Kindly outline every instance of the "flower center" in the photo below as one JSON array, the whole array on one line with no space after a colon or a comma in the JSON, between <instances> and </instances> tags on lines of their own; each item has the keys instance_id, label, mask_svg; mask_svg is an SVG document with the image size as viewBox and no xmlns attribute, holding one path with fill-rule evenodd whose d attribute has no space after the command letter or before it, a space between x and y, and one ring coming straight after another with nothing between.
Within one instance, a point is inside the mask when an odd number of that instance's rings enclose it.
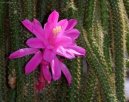
<instances>
[{"instance_id":1,"label":"flower center","mask_svg":"<svg viewBox=\"0 0 129 102\"><path fill-rule=\"evenodd\" d=\"M61 26L55 26L57 27L53 28L52 33L53 31L54 36L58 36L56 35L62 30Z\"/></svg>"}]
</instances>

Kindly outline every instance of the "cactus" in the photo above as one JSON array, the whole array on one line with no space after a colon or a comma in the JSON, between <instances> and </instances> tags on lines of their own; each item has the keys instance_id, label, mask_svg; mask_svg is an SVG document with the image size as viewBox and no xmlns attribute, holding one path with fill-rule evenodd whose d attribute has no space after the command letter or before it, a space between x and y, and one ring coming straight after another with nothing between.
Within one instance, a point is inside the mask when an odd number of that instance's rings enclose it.
<instances>
[{"instance_id":1,"label":"cactus","mask_svg":"<svg viewBox=\"0 0 129 102\"><path fill-rule=\"evenodd\" d=\"M125 6L126 12L129 18L129 1L127 0L123 0Z\"/></svg>"},{"instance_id":2,"label":"cactus","mask_svg":"<svg viewBox=\"0 0 129 102\"><path fill-rule=\"evenodd\" d=\"M13 61L9 62L8 69L8 81L10 82L10 80L14 80L11 82L13 83L9 83L9 87L8 97L9 97L8 101L13 102L15 99L16 101L16 97L17 95L17 99L18 98L20 99L18 100L23 99L23 94L22 89L23 91L22 87L23 88L22 86L24 86L23 83L24 85L23 81L25 81L20 78L23 77L22 70L23 69L19 67L22 66L23 62L23 60L21 61L22 60L18 61L18 63L15 61ZM20 37L16 36L19 35L21 31L20 20L21 17L20 12L20 8L19 8L20 6L18 2L15 1L17 0L10 0L10 4L11 3L8 8L9 8L9 21L10 33L11 37L10 35L10 40L9 47L10 45L10 50L13 51L18 48L20 47L20 42L19 44L20 40L19 42L20 38L19 40ZM16 92L17 88L19 90L18 93L20 93L16 95ZM16 44L16 38L18 42Z\"/></svg>"},{"instance_id":3,"label":"cactus","mask_svg":"<svg viewBox=\"0 0 129 102\"><path fill-rule=\"evenodd\" d=\"M125 53L129 54L129 26L128 22L129 16L129 0L1 0L0 3L0 102L23 102L21 101L30 102L86 102L125 102L124 91L124 87L125 67L128 67L128 57L125 58ZM26 18L31 19L36 18L44 25L50 12L54 10L59 11L60 15L60 19L65 18L74 18L78 20L77 28L79 29L81 33L79 39L76 41L79 45L84 47L87 51L86 57L79 57L75 59L69 61L65 59L64 61L69 69L73 77L72 83L70 87L68 86L64 77L57 81L53 82L49 85L40 93L35 93L34 85L37 79L38 69L34 72L27 76L24 73L23 69L25 64L31 56L11 61L8 60L8 54L22 47L25 47L24 43L26 39L32 35L21 25L21 21Z\"/></svg>"},{"instance_id":4,"label":"cactus","mask_svg":"<svg viewBox=\"0 0 129 102\"><path fill-rule=\"evenodd\" d=\"M1 47L0 52L0 57L1 55L0 60L0 84L1 82L0 87L0 101L6 101L7 93L6 77L6 67L7 61L6 56L7 58L6 54L7 56L6 52L7 54L6 47L6 41L5 34L7 37L7 33L6 35L7 32L4 30L5 24L3 23L7 21L8 20L4 18L7 16L5 12L3 11L8 9L5 8L6 3L4 6L1 2L0 5L0 49ZM4 0L0 1L3 2L4 2Z\"/></svg>"},{"instance_id":5,"label":"cactus","mask_svg":"<svg viewBox=\"0 0 129 102\"><path fill-rule=\"evenodd\" d=\"M123 6L122 8L123 5L122 1L117 0L115 1L116 0L113 1L109 0L110 5L112 10L111 9L112 15L112 20L113 26L112 24L113 29L113 33L112 31L114 38L114 59L115 75L115 79L116 89L116 93L117 97L120 102L125 102L124 91L124 66L125 68L124 64L124 60L123 56L124 57L125 38L123 37L125 37L124 28L125 30L124 25L124 21L123 16L124 18L123 12L123 8L122 10Z\"/></svg>"}]
</instances>

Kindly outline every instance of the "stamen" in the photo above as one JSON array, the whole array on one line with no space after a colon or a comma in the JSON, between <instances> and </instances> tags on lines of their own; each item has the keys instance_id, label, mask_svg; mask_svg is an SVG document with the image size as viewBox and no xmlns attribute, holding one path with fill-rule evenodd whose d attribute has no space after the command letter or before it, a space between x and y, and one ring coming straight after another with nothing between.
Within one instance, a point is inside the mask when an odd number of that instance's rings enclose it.
<instances>
[{"instance_id":1,"label":"stamen","mask_svg":"<svg viewBox=\"0 0 129 102\"><path fill-rule=\"evenodd\" d=\"M55 36L57 36L58 33L62 30L61 26L55 26L57 27L53 28L53 31L52 31Z\"/></svg>"}]
</instances>

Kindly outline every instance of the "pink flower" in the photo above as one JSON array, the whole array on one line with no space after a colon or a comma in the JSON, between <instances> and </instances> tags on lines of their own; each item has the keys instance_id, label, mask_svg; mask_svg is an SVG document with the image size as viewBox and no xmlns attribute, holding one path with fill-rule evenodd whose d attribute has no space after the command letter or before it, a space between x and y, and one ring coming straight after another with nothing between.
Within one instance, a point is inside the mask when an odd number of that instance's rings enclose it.
<instances>
[{"instance_id":1,"label":"pink flower","mask_svg":"<svg viewBox=\"0 0 129 102\"><path fill-rule=\"evenodd\" d=\"M25 68L25 72L26 74L30 74L32 72L40 65L40 70L41 72L40 77L42 76L43 78L41 79L45 79L49 84L52 80L58 80L61 76L61 72L63 73L67 80L69 85L71 84L72 77L68 69L65 64L64 65L59 57L60 56L64 57L68 59L72 59L76 57L74 56L84 56L85 54L85 49L82 48L78 46L77 45L75 41L79 36L80 32L76 29L74 28L77 23L78 22L74 19L70 19L70 20L65 19L58 21L59 15L57 11L54 11L49 15L47 23L46 23L43 28L42 26L38 20L34 19L32 22L26 19L27 20L22 21L22 24L36 37L29 38L26 42L28 48L24 48L14 52L8 57L11 59L22 57L30 54L34 54L34 55L26 65Z\"/></svg>"}]
</instances>

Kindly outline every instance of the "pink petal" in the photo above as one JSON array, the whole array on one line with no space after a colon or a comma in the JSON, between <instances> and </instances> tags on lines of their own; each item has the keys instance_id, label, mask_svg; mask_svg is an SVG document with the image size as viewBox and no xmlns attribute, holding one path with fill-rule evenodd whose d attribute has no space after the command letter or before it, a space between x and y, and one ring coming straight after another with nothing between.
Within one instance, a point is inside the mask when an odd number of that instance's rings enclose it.
<instances>
[{"instance_id":1,"label":"pink petal","mask_svg":"<svg viewBox=\"0 0 129 102\"><path fill-rule=\"evenodd\" d=\"M52 50L46 49L45 50L43 55L43 59L48 62L50 62L55 58L55 54Z\"/></svg>"},{"instance_id":2,"label":"pink petal","mask_svg":"<svg viewBox=\"0 0 129 102\"><path fill-rule=\"evenodd\" d=\"M42 33L41 37L39 34L39 39L43 41L44 45L48 44L47 43L46 36L48 36L48 33L47 35L48 32L46 33L46 30L43 30L41 23L36 19L33 19L33 24L37 26L42 32ZM49 31L50 27L49 29L47 28L47 32L48 30ZM51 23L51 25L52 25L52 24ZM39 31L39 33L40 33L40 32ZM37 36L38 38L38 35Z\"/></svg>"},{"instance_id":3,"label":"pink petal","mask_svg":"<svg viewBox=\"0 0 129 102\"><path fill-rule=\"evenodd\" d=\"M27 20L22 21L22 24L31 32L37 37L42 40L44 39L44 33L45 35L44 31L41 26L38 26L40 25L34 22L36 21L30 22L30 21L26 19Z\"/></svg>"},{"instance_id":4,"label":"pink petal","mask_svg":"<svg viewBox=\"0 0 129 102\"><path fill-rule=\"evenodd\" d=\"M66 65L61 62L59 63L61 63L60 66L61 69L68 82L69 86L70 85L72 81L72 77L71 74L66 66Z\"/></svg>"},{"instance_id":5,"label":"pink petal","mask_svg":"<svg viewBox=\"0 0 129 102\"><path fill-rule=\"evenodd\" d=\"M75 58L75 57L74 53L73 53L61 46L61 48L60 46L57 50L57 54L66 58L71 59Z\"/></svg>"},{"instance_id":6,"label":"pink petal","mask_svg":"<svg viewBox=\"0 0 129 102\"><path fill-rule=\"evenodd\" d=\"M19 58L27 55L36 53L38 50L39 49L31 48L25 48L18 50L14 52L11 54L10 53L9 59Z\"/></svg>"},{"instance_id":7,"label":"pink petal","mask_svg":"<svg viewBox=\"0 0 129 102\"><path fill-rule=\"evenodd\" d=\"M49 70L49 66L47 65L43 65L42 63L42 72L45 79L46 81L47 79L48 83L50 83L52 78L51 74Z\"/></svg>"},{"instance_id":8,"label":"pink petal","mask_svg":"<svg viewBox=\"0 0 129 102\"><path fill-rule=\"evenodd\" d=\"M86 52L87 51L83 48L76 45L74 46L72 46L68 48L68 49L76 55L78 55L81 56L79 55L85 56Z\"/></svg>"},{"instance_id":9,"label":"pink petal","mask_svg":"<svg viewBox=\"0 0 129 102\"><path fill-rule=\"evenodd\" d=\"M48 22L45 24L44 23L44 27L45 31L50 32L48 33L53 32L51 30L53 29L54 25Z\"/></svg>"},{"instance_id":10,"label":"pink petal","mask_svg":"<svg viewBox=\"0 0 129 102\"><path fill-rule=\"evenodd\" d=\"M57 26L61 26L62 27L62 31L64 31L66 28L68 24L68 20L66 19L62 19L64 20L60 20L57 25Z\"/></svg>"},{"instance_id":11,"label":"pink petal","mask_svg":"<svg viewBox=\"0 0 129 102\"><path fill-rule=\"evenodd\" d=\"M65 35L73 39L77 39L79 36L80 32L76 29L71 29L73 30L69 30L63 33L65 34Z\"/></svg>"},{"instance_id":12,"label":"pink petal","mask_svg":"<svg viewBox=\"0 0 129 102\"><path fill-rule=\"evenodd\" d=\"M44 48L43 42L40 40L36 38L31 38L29 39L28 39L26 43L29 47L36 48Z\"/></svg>"},{"instance_id":13,"label":"pink petal","mask_svg":"<svg viewBox=\"0 0 129 102\"><path fill-rule=\"evenodd\" d=\"M48 18L48 22L56 24L58 22L59 14L55 9L49 16Z\"/></svg>"},{"instance_id":14,"label":"pink petal","mask_svg":"<svg viewBox=\"0 0 129 102\"><path fill-rule=\"evenodd\" d=\"M34 23L32 24L37 25L42 28L42 26L40 22L36 19L34 17L33 22Z\"/></svg>"},{"instance_id":15,"label":"pink petal","mask_svg":"<svg viewBox=\"0 0 129 102\"><path fill-rule=\"evenodd\" d=\"M55 44L56 47L61 46L67 47L68 46L72 44L73 44L73 42L71 38L66 36L61 36L63 37L58 37L55 43L56 45Z\"/></svg>"},{"instance_id":16,"label":"pink petal","mask_svg":"<svg viewBox=\"0 0 129 102\"><path fill-rule=\"evenodd\" d=\"M73 19L71 19L68 21L68 25L66 29L67 30L73 29L76 24L77 24L77 20Z\"/></svg>"},{"instance_id":17,"label":"pink petal","mask_svg":"<svg viewBox=\"0 0 129 102\"><path fill-rule=\"evenodd\" d=\"M51 68L52 72L53 80L58 80L61 76L61 72L60 63L58 59L56 58L52 60L51 64Z\"/></svg>"},{"instance_id":18,"label":"pink petal","mask_svg":"<svg viewBox=\"0 0 129 102\"><path fill-rule=\"evenodd\" d=\"M25 68L25 73L28 74L29 74L37 68L37 66L41 63L42 59L42 54L39 50L30 60L26 65Z\"/></svg>"},{"instance_id":19,"label":"pink petal","mask_svg":"<svg viewBox=\"0 0 129 102\"><path fill-rule=\"evenodd\" d=\"M76 58L75 57L75 55L79 56L83 55L81 56L85 56L86 51L85 50L85 49L76 45L72 45L74 46L65 47L61 46L57 49L57 54L67 58L70 59Z\"/></svg>"},{"instance_id":20,"label":"pink petal","mask_svg":"<svg viewBox=\"0 0 129 102\"><path fill-rule=\"evenodd\" d=\"M46 32L45 36L46 40L49 36L50 35L52 34L52 29L57 25L52 23L47 22L44 26L44 31Z\"/></svg>"}]
</instances>

